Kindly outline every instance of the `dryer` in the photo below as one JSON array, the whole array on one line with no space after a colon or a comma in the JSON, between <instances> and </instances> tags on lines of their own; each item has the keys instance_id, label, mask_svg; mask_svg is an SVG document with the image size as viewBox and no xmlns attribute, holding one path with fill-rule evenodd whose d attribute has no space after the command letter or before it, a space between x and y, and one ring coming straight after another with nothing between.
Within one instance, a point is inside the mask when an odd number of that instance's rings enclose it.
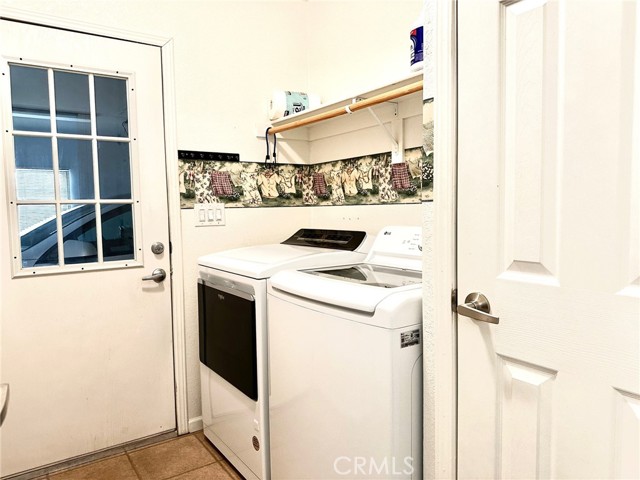
<instances>
[{"instance_id":1,"label":"dryer","mask_svg":"<svg viewBox=\"0 0 640 480\"><path fill-rule=\"evenodd\" d=\"M273 478L280 480L365 478L394 479L422 479L422 292L421 229L417 227L387 227L381 231L364 262L343 267L280 271L268 281L269 346L270 364L270 412L271 464Z\"/></svg>"},{"instance_id":2,"label":"dryer","mask_svg":"<svg viewBox=\"0 0 640 480\"><path fill-rule=\"evenodd\" d=\"M230 250L204 256L198 259L200 271L198 285L199 342L203 428L205 435L224 455L245 478L266 480L270 478L268 395L266 281L272 274L284 268L306 268L349 264L363 260L371 243L365 232L337 230L301 229L280 244L261 245Z\"/></svg>"}]
</instances>

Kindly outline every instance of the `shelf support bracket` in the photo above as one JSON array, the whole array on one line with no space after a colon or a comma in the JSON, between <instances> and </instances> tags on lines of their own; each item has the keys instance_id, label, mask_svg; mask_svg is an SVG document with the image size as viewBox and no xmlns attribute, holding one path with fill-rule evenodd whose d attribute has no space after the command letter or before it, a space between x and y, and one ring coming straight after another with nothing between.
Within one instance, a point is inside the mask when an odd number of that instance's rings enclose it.
<instances>
[{"instance_id":1,"label":"shelf support bracket","mask_svg":"<svg viewBox=\"0 0 640 480\"><path fill-rule=\"evenodd\" d=\"M383 129L387 135L391 142L392 146L392 163L400 163L402 160L400 152L400 147L398 142L392 133L389 129L380 119L377 114L373 111L372 107L367 107L367 109L376 121Z\"/></svg>"}]
</instances>

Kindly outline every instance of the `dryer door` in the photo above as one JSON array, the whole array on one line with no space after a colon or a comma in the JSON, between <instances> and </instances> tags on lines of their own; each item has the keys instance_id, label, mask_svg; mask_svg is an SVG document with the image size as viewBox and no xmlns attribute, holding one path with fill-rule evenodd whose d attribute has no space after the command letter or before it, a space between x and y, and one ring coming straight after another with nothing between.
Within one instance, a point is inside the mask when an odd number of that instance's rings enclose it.
<instances>
[{"instance_id":1,"label":"dryer door","mask_svg":"<svg viewBox=\"0 0 640 480\"><path fill-rule=\"evenodd\" d=\"M248 293L211 284L201 279L198 281L200 361L254 401L258 400L257 374L256 333L256 313L254 296Z\"/></svg>"}]
</instances>

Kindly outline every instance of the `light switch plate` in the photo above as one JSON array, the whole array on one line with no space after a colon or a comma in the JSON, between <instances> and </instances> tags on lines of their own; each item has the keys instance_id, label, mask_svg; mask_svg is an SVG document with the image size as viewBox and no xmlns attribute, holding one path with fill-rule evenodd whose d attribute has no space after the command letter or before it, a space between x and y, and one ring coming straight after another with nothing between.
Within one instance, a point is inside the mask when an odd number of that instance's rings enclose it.
<instances>
[{"instance_id":1,"label":"light switch plate","mask_svg":"<svg viewBox=\"0 0 640 480\"><path fill-rule=\"evenodd\" d=\"M224 226L226 221L224 203L194 203L195 222L195 226L199 227L204 226Z\"/></svg>"}]
</instances>

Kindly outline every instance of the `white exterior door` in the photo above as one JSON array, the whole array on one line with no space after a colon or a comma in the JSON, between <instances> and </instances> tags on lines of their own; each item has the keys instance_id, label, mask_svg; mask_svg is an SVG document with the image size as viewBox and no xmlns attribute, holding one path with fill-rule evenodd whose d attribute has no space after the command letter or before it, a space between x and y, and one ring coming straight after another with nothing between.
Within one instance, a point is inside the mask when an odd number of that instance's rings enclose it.
<instances>
[{"instance_id":1,"label":"white exterior door","mask_svg":"<svg viewBox=\"0 0 640 480\"><path fill-rule=\"evenodd\" d=\"M485 293L500 324L485 323L458 314L458 478L640 478L640 257L640 5L636 1L510 0L464 0L458 3L459 142L458 147L458 305L472 292Z\"/></svg>"},{"instance_id":2,"label":"white exterior door","mask_svg":"<svg viewBox=\"0 0 640 480\"><path fill-rule=\"evenodd\" d=\"M163 124L161 58L158 47L6 21L0 21L2 133L3 167L0 174L0 261L1 265L0 382L10 384L9 404L0 432L0 476L9 475L176 428L172 339L169 242ZM142 281L156 269L163 269L168 277L162 282ZM152 253L151 245L160 241L165 248L163 253Z\"/></svg>"}]
</instances>

